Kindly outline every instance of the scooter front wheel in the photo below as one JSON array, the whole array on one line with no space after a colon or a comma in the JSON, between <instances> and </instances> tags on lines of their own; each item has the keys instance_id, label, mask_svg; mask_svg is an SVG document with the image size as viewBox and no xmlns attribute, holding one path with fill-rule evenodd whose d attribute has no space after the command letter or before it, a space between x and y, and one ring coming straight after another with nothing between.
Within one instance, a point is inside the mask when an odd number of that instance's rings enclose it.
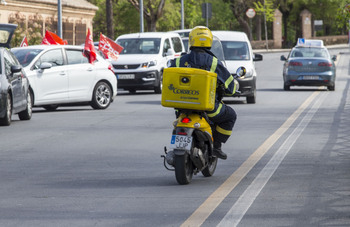
<instances>
[{"instance_id":1,"label":"scooter front wheel","mask_svg":"<svg viewBox=\"0 0 350 227\"><path fill-rule=\"evenodd\" d=\"M193 173L193 166L190 156L186 151L183 155L175 155L175 166L175 174L177 182L181 185L185 185L190 183L192 179Z\"/></svg>"}]
</instances>

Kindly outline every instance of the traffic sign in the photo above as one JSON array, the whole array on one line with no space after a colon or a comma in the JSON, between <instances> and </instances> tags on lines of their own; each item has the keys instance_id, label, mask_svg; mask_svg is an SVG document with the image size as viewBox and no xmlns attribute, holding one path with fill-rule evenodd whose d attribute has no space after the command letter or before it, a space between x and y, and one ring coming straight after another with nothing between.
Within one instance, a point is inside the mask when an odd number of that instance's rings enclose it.
<instances>
[{"instance_id":1,"label":"traffic sign","mask_svg":"<svg viewBox=\"0 0 350 227\"><path fill-rule=\"evenodd\" d=\"M256 14L255 10L253 8L249 8L246 12L246 16L249 18L253 18Z\"/></svg>"}]
</instances>

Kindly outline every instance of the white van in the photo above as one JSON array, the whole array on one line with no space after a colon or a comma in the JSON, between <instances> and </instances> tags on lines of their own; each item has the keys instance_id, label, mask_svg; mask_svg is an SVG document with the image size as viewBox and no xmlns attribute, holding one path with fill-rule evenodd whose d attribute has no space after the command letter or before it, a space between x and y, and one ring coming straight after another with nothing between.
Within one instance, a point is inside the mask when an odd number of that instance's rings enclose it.
<instances>
[{"instance_id":1,"label":"white van","mask_svg":"<svg viewBox=\"0 0 350 227\"><path fill-rule=\"evenodd\" d=\"M252 48L249 40L247 36L244 32L230 31L212 31L213 35L219 38L222 44L223 48L226 65L228 69L231 74L235 73L240 66L246 67L247 71L246 75L242 78L238 78L239 85L239 89L240 93L236 93L235 96L242 96L246 97L247 103L256 103L256 81L257 75L255 67L254 61L261 61L264 57L260 54L253 54Z\"/></svg>"},{"instance_id":2,"label":"white van","mask_svg":"<svg viewBox=\"0 0 350 227\"><path fill-rule=\"evenodd\" d=\"M170 32L147 32L143 33L138 33L122 35L117 38L116 42L124 48L116 61L112 62L115 74L118 80L118 88L130 91L129 92L134 93L138 90L154 90L156 94L160 94L162 89L162 77L163 69L167 67L167 61L178 57L185 51L183 43L179 34Z\"/></svg>"}]
</instances>

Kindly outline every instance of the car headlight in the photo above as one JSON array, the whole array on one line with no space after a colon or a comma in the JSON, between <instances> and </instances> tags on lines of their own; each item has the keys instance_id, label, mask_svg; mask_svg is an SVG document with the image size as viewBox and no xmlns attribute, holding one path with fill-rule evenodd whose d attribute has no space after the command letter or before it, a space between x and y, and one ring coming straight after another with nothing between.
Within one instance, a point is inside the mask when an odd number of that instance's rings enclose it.
<instances>
[{"instance_id":1,"label":"car headlight","mask_svg":"<svg viewBox=\"0 0 350 227\"><path fill-rule=\"evenodd\" d=\"M145 63L142 63L141 66L143 68L148 68L156 65L157 63L155 60L154 61L150 61Z\"/></svg>"}]
</instances>

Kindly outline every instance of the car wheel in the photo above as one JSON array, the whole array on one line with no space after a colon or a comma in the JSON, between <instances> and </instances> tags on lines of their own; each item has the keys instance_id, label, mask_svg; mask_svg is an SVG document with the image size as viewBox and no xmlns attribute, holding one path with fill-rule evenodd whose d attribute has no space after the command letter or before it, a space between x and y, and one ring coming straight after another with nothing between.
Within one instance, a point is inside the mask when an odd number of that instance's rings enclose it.
<instances>
[{"instance_id":1,"label":"car wheel","mask_svg":"<svg viewBox=\"0 0 350 227\"><path fill-rule=\"evenodd\" d=\"M289 91L290 89L290 85L288 85L284 84L284 89L285 91Z\"/></svg>"},{"instance_id":2,"label":"car wheel","mask_svg":"<svg viewBox=\"0 0 350 227\"><path fill-rule=\"evenodd\" d=\"M335 85L331 86L328 86L328 90L330 91L334 91L335 89Z\"/></svg>"},{"instance_id":3,"label":"car wheel","mask_svg":"<svg viewBox=\"0 0 350 227\"><path fill-rule=\"evenodd\" d=\"M25 110L20 112L19 113L18 115L20 120L30 120L32 115L32 95L30 90L28 88L27 101L27 106Z\"/></svg>"},{"instance_id":4,"label":"car wheel","mask_svg":"<svg viewBox=\"0 0 350 227\"><path fill-rule=\"evenodd\" d=\"M48 111L54 111L60 106L58 105L44 105L43 108Z\"/></svg>"},{"instance_id":5,"label":"car wheel","mask_svg":"<svg viewBox=\"0 0 350 227\"><path fill-rule=\"evenodd\" d=\"M256 103L256 91L255 89L252 96L247 96L246 99L247 103L252 104Z\"/></svg>"},{"instance_id":6,"label":"car wheel","mask_svg":"<svg viewBox=\"0 0 350 227\"><path fill-rule=\"evenodd\" d=\"M154 88L156 89L154 89L156 94L161 94L162 90L162 76L163 78L162 74L164 73L160 72L159 78L159 82L157 86Z\"/></svg>"},{"instance_id":7,"label":"car wheel","mask_svg":"<svg viewBox=\"0 0 350 227\"><path fill-rule=\"evenodd\" d=\"M111 103L112 91L109 85L105 82L99 82L95 87L93 93L91 104L91 106L95 109L106 109L110 104Z\"/></svg>"},{"instance_id":8,"label":"car wheel","mask_svg":"<svg viewBox=\"0 0 350 227\"><path fill-rule=\"evenodd\" d=\"M12 100L10 94L7 94L6 106L6 110L5 115L3 118L0 118L0 125L5 126L9 126L11 124L12 108Z\"/></svg>"}]
</instances>

